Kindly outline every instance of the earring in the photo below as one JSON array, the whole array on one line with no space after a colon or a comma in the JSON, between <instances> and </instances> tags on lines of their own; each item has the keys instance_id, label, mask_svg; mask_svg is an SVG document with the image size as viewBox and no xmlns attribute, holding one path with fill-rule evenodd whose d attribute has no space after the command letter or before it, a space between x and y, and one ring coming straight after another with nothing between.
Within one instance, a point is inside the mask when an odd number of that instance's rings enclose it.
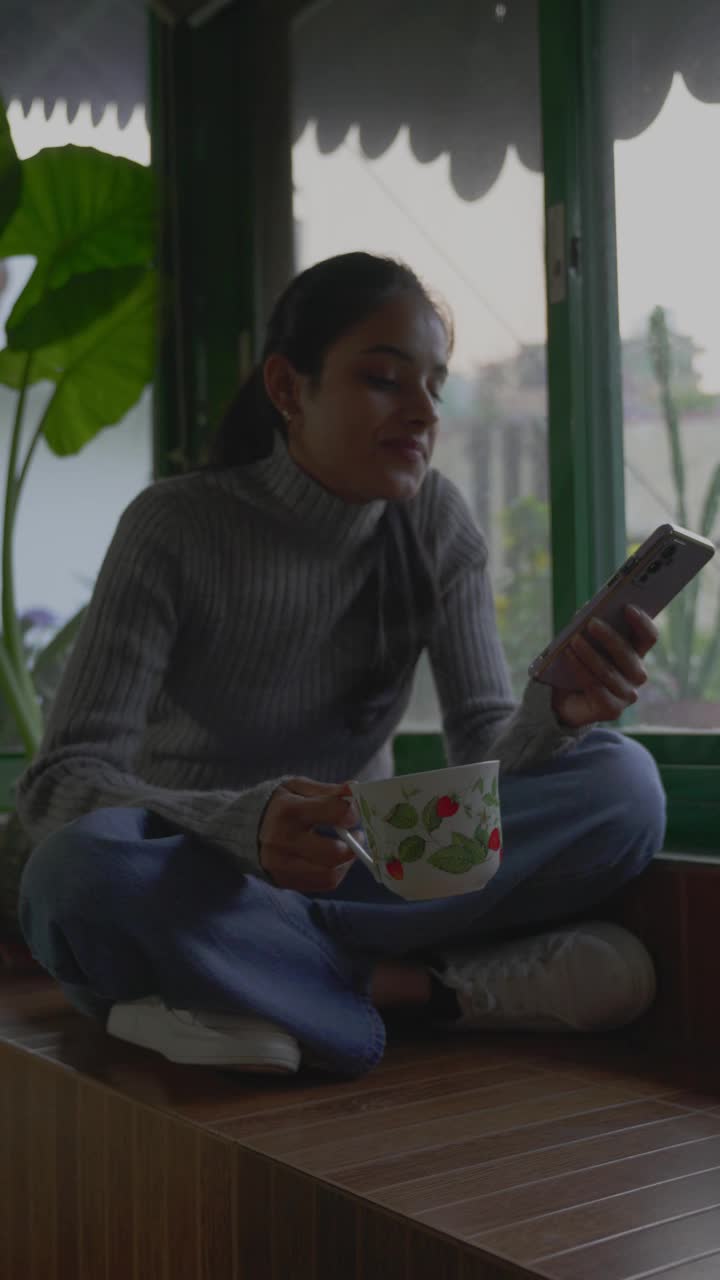
<instances>
[{"instance_id":1,"label":"earring","mask_svg":"<svg viewBox=\"0 0 720 1280\"><path fill-rule=\"evenodd\" d=\"M282 410L281 412L283 417L286 422L289 422L292 416L289 410Z\"/></svg>"}]
</instances>

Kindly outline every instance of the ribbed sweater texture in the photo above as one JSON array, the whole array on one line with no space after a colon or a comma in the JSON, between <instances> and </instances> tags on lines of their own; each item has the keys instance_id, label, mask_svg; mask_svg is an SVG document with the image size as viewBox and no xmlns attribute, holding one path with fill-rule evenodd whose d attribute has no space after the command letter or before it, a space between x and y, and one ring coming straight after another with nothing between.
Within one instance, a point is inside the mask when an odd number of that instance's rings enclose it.
<instances>
[{"instance_id":1,"label":"ribbed sweater texture","mask_svg":"<svg viewBox=\"0 0 720 1280\"><path fill-rule=\"evenodd\" d=\"M247 870L259 875L258 828L273 790L292 775L330 782L383 777L392 774L391 741L411 694L409 679L386 712L362 726L347 712L359 680L371 670L377 651L377 609L369 606L368 590L380 553L385 502L350 505L324 488L296 465L278 435L271 455L253 464L158 481L140 494L124 512L102 566L87 615L53 706L41 750L18 784L18 811L35 842L82 814L100 807L143 807L237 856ZM449 763L499 758L504 771L520 771L571 748L579 735L556 722L547 688L531 682L516 707L495 622L486 543L461 495L449 480L431 469L408 510L435 569L440 601L427 647L442 710Z\"/></svg>"}]
</instances>

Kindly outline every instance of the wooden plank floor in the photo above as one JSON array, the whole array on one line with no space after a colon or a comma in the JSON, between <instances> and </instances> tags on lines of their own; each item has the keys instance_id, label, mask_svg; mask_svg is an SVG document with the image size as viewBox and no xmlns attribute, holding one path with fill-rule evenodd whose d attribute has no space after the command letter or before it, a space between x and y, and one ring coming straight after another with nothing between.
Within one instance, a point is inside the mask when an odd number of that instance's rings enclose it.
<instances>
[{"instance_id":1,"label":"wooden plank floor","mask_svg":"<svg viewBox=\"0 0 720 1280\"><path fill-rule=\"evenodd\" d=\"M720 1280L720 1083L714 1061L655 1060L621 1038L456 1037L443 1041L407 1031L391 1044L383 1064L366 1079L349 1083L311 1075L272 1081L174 1065L106 1037L100 1029L68 1010L50 982L18 978L0 988L0 1280L342 1280L623 1280L651 1276L661 1280Z\"/></svg>"}]
</instances>

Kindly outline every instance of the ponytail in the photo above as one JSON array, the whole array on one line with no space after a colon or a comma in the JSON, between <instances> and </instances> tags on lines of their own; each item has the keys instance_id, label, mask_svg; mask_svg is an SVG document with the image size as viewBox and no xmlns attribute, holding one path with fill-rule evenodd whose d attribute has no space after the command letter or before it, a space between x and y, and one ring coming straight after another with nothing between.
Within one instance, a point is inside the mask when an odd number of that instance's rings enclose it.
<instances>
[{"instance_id":1,"label":"ponytail","mask_svg":"<svg viewBox=\"0 0 720 1280\"><path fill-rule=\"evenodd\" d=\"M285 431L282 416L274 407L265 388L262 365L256 365L230 405L220 423L210 447L209 466L214 469L246 465L259 461L272 453L275 428Z\"/></svg>"}]
</instances>

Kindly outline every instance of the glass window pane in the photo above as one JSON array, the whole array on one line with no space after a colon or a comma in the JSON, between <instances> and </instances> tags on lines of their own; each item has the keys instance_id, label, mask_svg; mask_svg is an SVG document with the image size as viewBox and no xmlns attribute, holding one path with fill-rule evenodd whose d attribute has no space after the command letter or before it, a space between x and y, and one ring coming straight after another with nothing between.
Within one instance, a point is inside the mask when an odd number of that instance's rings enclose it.
<instances>
[{"instance_id":1,"label":"glass window pane","mask_svg":"<svg viewBox=\"0 0 720 1280\"><path fill-rule=\"evenodd\" d=\"M297 267L302 268L333 254L361 249L404 259L452 307L457 344L442 408L442 428L434 463L459 486L488 539L500 626L517 694L524 688L528 664L550 631L550 578L546 443L546 388L543 220L536 4L508 5L405 1L389 7L378 0L328 0L296 23L293 42L294 122L293 176ZM429 672L422 664L404 728L436 728L440 717Z\"/></svg>"},{"instance_id":2,"label":"glass window pane","mask_svg":"<svg viewBox=\"0 0 720 1280\"><path fill-rule=\"evenodd\" d=\"M44 148L72 144L91 147L149 164L150 142L145 116L146 49L146 13L140 0L118 8L99 1L71 0L59 7L54 0L38 0L34 5L13 4L4 22L0 72L0 87L6 99L11 130L18 154L24 159ZM32 461L19 510L15 546L17 601L20 610L46 610L63 622L88 600L98 569L122 509L152 477L151 394L149 388L124 421L103 431L76 456L58 458L42 441ZM0 264L0 348L5 342L4 324L33 267L33 260L16 258ZM48 397L49 384L39 384L30 390L26 412L28 440ZM15 394L0 385L0 421L10 423L15 404Z\"/></svg>"},{"instance_id":3,"label":"glass window pane","mask_svg":"<svg viewBox=\"0 0 720 1280\"><path fill-rule=\"evenodd\" d=\"M659 524L670 520L718 540L720 529L720 332L716 310L720 287L720 168L716 161L720 132L720 7L715 0L688 0L681 6L670 0L608 0L607 54L616 182L619 303L622 350L627 538L633 547ZM633 723L674 729L720 729L720 559L719 555L701 572L698 591L688 587L659 619L661 643L648 659L652 677L631 717ZM669 370L664 370L663 350L669 352Z\"/></svg>"}]
</instances>

